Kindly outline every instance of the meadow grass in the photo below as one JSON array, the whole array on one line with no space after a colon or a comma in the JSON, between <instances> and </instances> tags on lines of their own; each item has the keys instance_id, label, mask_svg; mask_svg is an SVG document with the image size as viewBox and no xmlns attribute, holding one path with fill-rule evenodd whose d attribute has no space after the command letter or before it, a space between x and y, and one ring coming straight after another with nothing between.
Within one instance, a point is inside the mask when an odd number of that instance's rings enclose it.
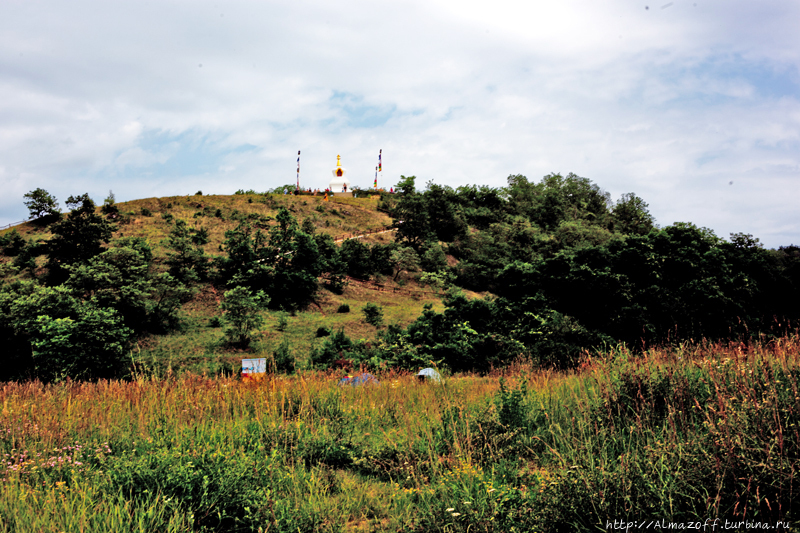
<instances>
[{"instance_id":1,"label":"meadow grass","mask_svg":"<svg viewBox=\"0 0 800 533\"><path fill-rule=\"evenodd\" d=\"M255 333L255 341L245 351L225 345L223 327L214 327L212 317L222 315L218 307L222 297L222 289L216 289L209 285L203 286L195 298L183 308L183 327L166 335L151 335L138 340L132 351L132 357L137 364L162 376L167 372L189 372L213 374L240 370L240 360L244 357L269 358L286 341L300 368L308 367L308 354L325 340L315 336L320 327L335 331L342 329L349 338L373 343L384 327L378 328L365 322L361 309L370 302L380 306L384 314L384 325L395 324L406 327L421 315L426 304L434 310L442 313L444 306L438 296L422 293L416 298L366 289L356 284L345 286L341 295L319 290L314 303L303 311L289 314L278 311L262 311L266 321L263 329ZM410 280L405 287L420 290L430 290ZM350 313L337 313L341 304L349 305ZM285 316L286 328L279 328L280 317Z\"/></svg>"},{"instance_id":2,"label":"meadow grass","mask_svg":"<svg viewBox=\"0 0 800 533\"><path fill-rule=\"evenodd\" d=\"M798 526L797 475L800 435L800 338L795 335L759 343L696 343L634 355L623 347L587 359L580 372L539 371L524 362L489 376L449 376L442 385L419 383L414 376L397 373L383 375L379 387L337 387L337 375L306 372L254 381L186 374L164 378L140 375L131 381L71 382L49 385L37 382L4 384L0 389L0 480L0 531L585 531L606 529L609 520L663 520L678 523L716 518Z\"/></svg>"}]
</instances>

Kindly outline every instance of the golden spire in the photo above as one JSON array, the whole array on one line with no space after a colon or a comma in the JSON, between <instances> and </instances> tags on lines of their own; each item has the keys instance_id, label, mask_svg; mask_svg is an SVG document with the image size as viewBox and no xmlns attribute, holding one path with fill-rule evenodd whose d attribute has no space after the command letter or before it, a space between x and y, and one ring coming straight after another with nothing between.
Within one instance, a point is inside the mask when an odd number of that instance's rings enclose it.
<instances>
[{"instance_id":1,"label":"golden spire","mask_svg":"<svg viewBox=\"0 0 800 533\"><path fill-rule=\"evenodd\" d=\"M340 167L341 166L340 159L340 155L337 155L337 167Z\"/></svg>"}]
</instances>

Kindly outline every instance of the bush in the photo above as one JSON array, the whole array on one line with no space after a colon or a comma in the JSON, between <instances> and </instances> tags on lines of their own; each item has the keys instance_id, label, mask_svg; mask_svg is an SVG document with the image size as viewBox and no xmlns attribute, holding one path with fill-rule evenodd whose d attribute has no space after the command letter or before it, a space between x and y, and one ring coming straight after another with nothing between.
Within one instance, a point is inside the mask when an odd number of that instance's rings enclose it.
<instances>
[{"instance_id":1,"label":"bush","mask_svg":"<svg viewBox=\"0 0 800 533\"><path fill-rule=\"evenodd\" d=\"M283 341L273 353L275 371L289 374L295 372L296 361L291 349L289 341L287 337L284 337Z\"/></svg>"},{"instance_id":2,"label":"bush","mask_svg":"<svg viewBox=\"0 0 800 533\"><path fill-rule=\"evenodd\" d=\"M20 254L27 245L27 241L18 233L16 229L14 229L5 235L0 236L0 247L3 247L3 251L6 256L14 257Z\"/></svg>"},{"instance_id":3,"label":"bush","mask_svg":"<svg viewBox=\"0 0 800 533\"><path fill-rule=\"evenodd\" d=\"M383 311L381 307L375 304L370 302L365 305L362 309L364 316L364 320L371 325L377 328L381 327L383 324Z\"/></svg>"},{"instance_id":4,"label":"bush","mask_svg":"<svg viewBox=\"0 0 800 533\"><path fill-rule=\"evenodd\" d=\"M348 313L350 312L350 308L349 304L344 303L346 304L340 304L338 308L337 309L337 313Z\"/></svg>"},{"instance_id":5,"label":"bush","mask_svg":"<svg viewBox=\"0 0 800 533\"><path fill-rule=\"evenodd\" d=\"M315 337L317 338L326 337L331 335L331 329L328 327L319 327L316 331Z\"/></svg>"},{"instance_id":6,"label":"bush","mask_svg":"<svg viewBox=\"0 0 800 533\"><path fill-rule=\"evenodd\" d=\"M253 337L252 330L263 327L264 319L258 312L266 307L270 300L261 290L254 294L245 287L239 286L225 292L225 298L220 306L225 313L223 319L228 326L225 331L229 344L245 347L249 345Z\"/></svg>"},{"instance_id":7,"label":"bush","mask_svg":"<svg viewBox=\"0 0 800 533\"><path fill-rule=\"evenodd\" d=\"M312 350L310 357L311 363L318 368L327 368L336 362L342 360L351 359L358 354L359 349L359 345L351 340L344 332L342 328L325 339L323 343L319 348Z\"/></svg>"},{"instance_id":8,"label":"bush","mask_svg":"<svg viewBox=\"0 0 800 533\"><path fill-rule=\"evenodd\" d=\"M276 329L281 332L285 332L288 326L288 313L284 312L278 312L278 320L277 324Z\"/></svg>"},{"instance_id":9,"label":"bush","mask_svg":"<svg viewBox=\"0 0 800 533\"><path fill-rule=\"evenodd\" d=\"M152 215L152 211L149 209L145 207L142 207L141 210L141 215L147 217L151 217ZM167 217L162 215L164 219L165 218L166 220Z\"/></svg>"}]
</instances>

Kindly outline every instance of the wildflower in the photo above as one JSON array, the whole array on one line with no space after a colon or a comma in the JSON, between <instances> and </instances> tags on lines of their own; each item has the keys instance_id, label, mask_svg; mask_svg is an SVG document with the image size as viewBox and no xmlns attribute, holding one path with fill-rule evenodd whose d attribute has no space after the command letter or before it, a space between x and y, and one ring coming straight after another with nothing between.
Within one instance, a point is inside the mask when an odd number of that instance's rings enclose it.
<instances>
[{"instance_id":1,"label":"wildflower","mask_svg":"<svg viewBox=\"0 0 800 533\"><path fill-rule=\"evenodd\" d=\"M461 515L461 513L457 512L456 512L452 513L453 518L454 517L457 517Z\"/></svg>"},{"instance_id":2,"label":"wildflower","mask_svg":"<svg viewBox=\"0 0 800 533\"><path fill-rule=\"evenodd\" d=\"M446 512L453 512L454 510L454 508L448 508L447 507Z\"/></svg>"}]
</instances>

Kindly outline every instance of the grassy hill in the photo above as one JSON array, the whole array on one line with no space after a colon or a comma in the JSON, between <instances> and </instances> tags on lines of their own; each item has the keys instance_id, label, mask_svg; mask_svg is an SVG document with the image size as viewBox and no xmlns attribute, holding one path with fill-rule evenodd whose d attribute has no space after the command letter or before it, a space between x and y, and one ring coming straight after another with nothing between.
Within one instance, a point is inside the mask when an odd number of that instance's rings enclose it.
<instances>
[{"instance_id":1,"label":"grassy hill","mask_svg":"<svg viewBox=\"0 0 800 533\"><path fill-rule=\"evenodd\" d=\"M267 323L257 341L246 351L231 349L222 343L222 329L215 325L214 317L220 315L219 306L224 288L202 283L195 297L183 307L183 326L170 334L145 336L137 341L131 354L138 366L159 374L184 370L213 373L226 369L238 370L242 357L268 357L282 345L290 350L300 365L304 363L311 349L324 340L315 336L319 328L342 329L352 339L373 340L379 330L364 321L361 308L370 302L383 307L385 324L407 325L420 315L424 305L429 304L435 309L442 309L440 298L430 293L430 287L420 287L412 273L395 280L389 278L376 280L385 290L376 290L375 284L350 282L340 295L321 289L311 305L305 310L290 314L274 311L263 311ZM153 250L155 268L164 270L168 250L164 244L175 220L183 219L193 228L206 228L210 238L205 250L212 257L224 255L220 250L227 231L235 229L241 220L259 221L270 224L281 207L287 208L299 222L310 220L317 232L331 235L341 245L341 239L386 229L391 225L393 219L377 209L378 199L335 197L326 202L321 196L298 196L271 194L239 194L235 195L199 195L140 199L116 204L119 210L114 237L142 237ZM15 230L27 240L47 240L51 236L47 230L29 222L3 232L8 233ZM362 242L387 243L395 239L392 231L361 236ZM350 307L350 313L337 312L344 303ZM0 257L4 264L10 264L12 257ZM39 257L36 264L43 265L44 258Z\"/></svg>"}]
</instances>

